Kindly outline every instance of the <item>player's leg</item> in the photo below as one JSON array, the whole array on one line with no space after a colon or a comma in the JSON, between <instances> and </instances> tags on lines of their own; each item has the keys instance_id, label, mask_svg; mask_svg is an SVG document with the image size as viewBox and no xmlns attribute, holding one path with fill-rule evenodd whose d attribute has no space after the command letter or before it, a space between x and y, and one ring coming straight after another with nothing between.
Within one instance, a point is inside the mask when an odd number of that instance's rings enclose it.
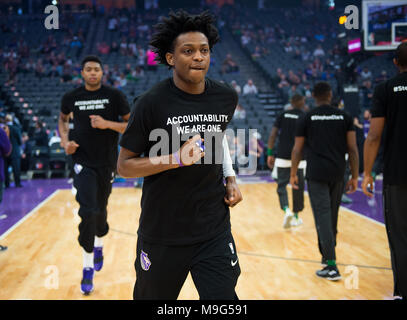
<instances>
[{"instance_id":1,"label":"player's leg","mask_svg":"<svg viewBox=\"0 0 407 320\"><path fill-rule=\"evenodd\" d=\"M189 266L194 250L194 246L166 246L148 243L144 241L139 237L137 241L137 256L135 261L136 279L133 294L133 300L176 300L189 272Z\"/></svg>"},{"instance_id":2,"label":"player's leg","mask_svg":"<svg viewBox=\"0 0 407 320\"><path fill-rule=\"evenodd\" d=\"M331 204L329 183L311 180L308 180L308 187L311 205L313 213L318 236L319 246L323 261L326 261L327 266L321 270L316 271L317 276L330 280L340 280L340 275L336 265L335 245L334 234L332 228L332 223Z\"/></svg>"},{"instance_id":3,"label":"player's leg","mask_svg":"<svg viewBox=\"0 0 407 320\"><path fill-rule=\"evenodd\" d=\"M294 217L291 222L291 226L299 226L303 223L302 219L298 217L298 213L302 211L304 208L304 190L305 186L304 177L304 170L302 169L298 169L297 173L298 179L298 189L296 189L292 188L293 206Z\"/></svg>"},{"instance_id":4,"label":"player's leg","mask_svg":"<svg viewBox=\"0 0 407 320\"><path fill-rule=\"evenodd\" d=\"M201 300L238 300L235 290L238 278L241 272L238 259L235 243L231 232L227 231L214 239L200 245L192 262L191 269L191 274L195 285L198 291Z\"/></svg>"},{"instance_id":5,"label":"player's leg","mask_svg":"<svg viewBox=\"0 0 407 320\"><path fill-rule=\"evenodd\" d=\"M287 190L286 188L289 181L290 175L290 168L282 168L278 167L277 170L278 177L277 180L277 184L278 184L277 188L278 198L279 196L280 207L284 212L285 213L283 225L284 228L288 228L291 226L291 222L294 215L293 214L289 208L288 195Z\"/></svg>"},{"instance_id":6,"label":"player's leg","mask_svg":"<svg viewBox=\"0 0 407 320\"><path fill-rule=\"evenodd\" d=\"M344 182L342 181L338 182L332 182L330 185L330 198L331 202L332 224L332 230L334 237L334 244L336 248L337 227L338 221L338 214L344 187L343 188Z\"/></svg>"},{"instance_id":7,"label":"player's leg","mask_svg":"<svg viewBox=\"0 0 407 320\"><path fill-rule=\"evenodd\" d=\"M97 169L98 175L98 190L97 194L98 202L98 209L96 217L96 227L94 243L94 267L96 271L100 271L102 269L104 256L103 255L103 237L107 234L109 230L109 226L107 220L107 210L108 200L112 190L112 184L114 180L114 169L109 167L103 167Z\"/></svg>"},{"instance_id":8,"label":"player's leg","mask_svg":"<svg viewBox=\"0 0 407 320\"><path fill-rule=\"evenodd\" d=\"M389 244L391 255L394 283L394 296L400 296L407 300L407 232L406 234L407 226L407 186L384 186L384 213Z\"/></svg>"},{"instance_id":9,"label":"player's leg","mask_svg":"<svg viewBox=\"0 0 407 320\"><path fill-rule=\"evenodd\" d=\"M78 239L80 245L83 249L83 277L81 283L81 291L85 294L90 294L93 290L93 280L94 264L93 259L94 239L96 231L96 218L98 206L97 199L98 180L96 171L90 168L75 165L74 186L77 190L76 199L79 204L79 211L78 213L81 219L79 226L79 235Z\"/></svg>"}]
</instances>

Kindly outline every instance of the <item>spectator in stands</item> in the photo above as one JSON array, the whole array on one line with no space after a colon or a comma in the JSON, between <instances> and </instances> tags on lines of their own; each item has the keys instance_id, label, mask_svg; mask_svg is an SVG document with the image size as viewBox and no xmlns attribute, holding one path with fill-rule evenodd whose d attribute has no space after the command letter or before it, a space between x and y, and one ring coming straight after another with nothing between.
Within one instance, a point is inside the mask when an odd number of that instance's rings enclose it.
<instances>
[{"instance_id":1,"label":"spectator in stands","mask_svg":"<svg viewBox=\"0 0 407 320\"><path fill-rule=\"evenodd\" d=\"M361 77L362 82L369 80L370 82L372 79L372 74L370 70L366 67L364 67L360 75Z\"/></svg>"},{"instance_id":2,"label":"spectator in stands","mask_svg":"<svg viewBox=\"0 0 407 320\"><path fill-rule=\"evenodd\" d=\"M58 72L57 67L57 65L55 64L53 65L52 65L51 69L48 74L48 77L54 78L55 77L59 77L62 75Z\"/></svg>"},{"instance_id":3,"label":"spectator in stands","mask_svg":"<svg viewBox=\"0 0 407 320\"><path fill-rule=\"evenodd\" d=\"M45 76L45 70L44 66L42 62L42 59L38 59L35 68L35 76L41 79L42 78Z\"/></svg>"},{"instance_id":4,"label":"spectator in stands","mask_svg":"<svg viewBox=\"0 0 407 320\"><path fill-rule=\"evenodd\" d=\"M132 73L133 77L137 79L142 78L140 77L144 77L144 70L140 67L142 66L136 66L135 70Z\"/></svg>"},{"instance_id":5,"label":"spectator in stands","mask_svg":"<svg viewBox=\"0 0 407 320\"><path fill-rule=\"evenodd\" d=\"M289 70L288 77L288 82L292 85L298 85L302 82L301 81L300 77L293 72L293 70Z\"/></svg>"},{"instance_id":6,"label":"spectator in stands","mask_svg":"<svg viewBox=\"0 0 407 320\"><path fill-rule=\"evenodd\" d=\"M120 54L125 55L129 54L128 53L128 49L127 40L123 37L120 43Z\"/></svg>"},{"instance_id":7,"label":"spectator in stands","mask_svg":"<svg viewBox=\"0 0 407 320\"><path fill-rule=\"evenodd\" d=\"M40 147L44 146L48 146L48 136L46 131L43 126L43 124L39 121L36 122L35 130L33 136L33 140L35 144L35 146Z\"/></svg>"},{"instance_id":8,"label":"spectator in stands","mask_svg":"<svg viewBox=\"0 0 407 320\"><path fill-rule=\"evenodd\" d=\"M116 31L118 26L118 22L116 18L115 17L111 17L108 22L108 30L114 32L112 31Z\"/></svg>"},{"instance_id":9,"label":"spectator in stands","mask_svg":"<svg viewBox=\"0 0 407 320\"><path fill-rule=\"evenodd\" d=\"M288 91L288 99L291 100L291 99L294 95L298 94L302 95L303 94L299 88L294 84L293 86L292 84Z\"/></svg>"},{"instance_id":10,"label":"spectator in stands","mask_svg":"<svg viewBox=\"0 0 407 320\"><path fill-rule=\"evenodd\" d=\"M318 45L316 49L315 49L313 53L314 57L321 57L325 56L325 52L322 47L322 45Z\"/></svg>"},{"instance_id":11,"label":"spectator in stands","mask_svg":"<svg viewBox=\"0 0 407 320\"><path fill-rule=\"evenodd\" d=\"M127 85L127 81L126 77L124 73L121 73L119 79L118 79L120 87L123 88Z\"/></svg>"},{"instance_id":12,"label":"spectator in stands","mask_svg":"<svg viewBox=\"0 0 407 320\"><path fill-rule=\"evenodd\" d=\"M126 63L125 69L123 71L124 75L127 76L132 73L131 63L130 65L130 63Z\"/></svg>"},{"instance_id":13,"label":"spectator in stands","mask_svg":"<svg viewBox=\"0 0 407 320\"><path fill-rule=\"evenodd\" d=\"M101 42L103 43L98 43L97 45L97 49L99 53L100 54L104 55L109 54L110 50L110 49L109 45L105 42Z\"/></svg>"},{"instance_id":14,"label":"spectator in stands","mask_svg":"<svg viewBox=\"0 0 407 320\"><path fill-rule=\"evenodd\" d=\"M5 187L9 189L10 183L10 178L8 169L11 165L15 184L15 187L22 188L20 176L21 168L21 154L20 147L22 143L21 136L21 130L19 126L14 123L12 115L8 114L5 119L6 120L6 124L9 130L9 136L10 142L12 146L12 151L10 155L5 159L4 174L5 172Z\"/></svg>"},{"instance_id":15,"label":"spectator in stands","mask_svg":"<svg viewBox=\"0 0 407 320\"><path fill-rule=\"evenodd\" d=\"M76 36L74 36L72 42L71 40L70 47L73 48L82 48L83 45L82 44L81 40Z\"/></svg>"},{"instance_id":16,"label":"spectator in stands","mask_svg":"<svg viewBox=\"0 0 407 320\"><path fill-rule=\"evenodd\" d=\"M134 57L138 56L137 55L137 45L135 40L133 39L131 39L128 45L128 55Z\"/></svg>"},{"instance_id":17,"label":"spectator in stands","mask_svg":"<svg viewBox=\"0 0 407 320\"><path fill-rule=\"evenodd\" d=\"M24 65L22 69L22 72L25 73L29 73L34 72L35 68L35 64L33 60L32 59L28 59L26 63Z\"/></svg>"},{"instance_id":18,"label":"spectator in stands","mask_svg":"<svg viewBox=\"0 0 407 320\"><path fill-rule=\"evenodd\" d=\"M231 81L231 86L234 88L238 95L242 94L241 93L241 87L237 84L238 83L234 80Z\"/></svg>"},{"instance_id":19,"label":"spectator in stands","mask_svg":"<svg viewBox=\"0 0 407 320\"><path fill-rule=\"evenodd\" d=\"M287 53L292 53L293 51L293 47L292 47L290 42L286 42L284 46L284 51Z\"/></svg>"},{"instance_id":20,"label":"spectator in stands","mask_svg":"<svg viewBox=\"0 0 407 320\"><path fill-rule=\"evenodd\" d=\"M257 160L257 169L263 170L265 167L266 162L265 155L265 145L263 141L261 139L261 135L257 132L255 132L255 133L251 135L247 148L249 156L250 157L255 157Z\"/></svg>"},{"instance_id":21,"label":"spectator in stands","mask_svg":"<svg viewBox=\"0 0 407 320\"><path fill-rule=\"evenodd\" d=\"M110 50L111 53L115 53L119 51L119 47L117 43L118 42L113 41L111 45Z\"/></svg>"},{"instance_id":22,"label":"spectator in stands","mask_svg":"<svg viewBox=\"0 0 407 320\"><path fill-rule=\"evenodd\" d=\"M243 95L252 94L257 94L258 92L257 88L254 84L252 80L253 79L249 79L248 81L243 88Z\"/></svg>"},{"instance_id":23,"label":"spectator in stands","mask_svg":"<svg viewBox=\"0 0 407 320\"><path fill-rule=\"evenodd\" d=\"M372 84L370 80L363 82L362 93L362 108L364 109L368 109L370 110L372 106L373 91Z\"/></svg>"},{"instance_id":24,"label":"spectator in stands","mask_svg":"<svg viewBox=\"0 0 407 320\"><path fill-rule=\"evenodd\" d=\"M222 64L221 71L222 74L235 72L239 72L239 67L232 57L231 54L227 54L226 58L225 59Z\"/></svg>"},{"instance_id":25,"label":"spectator in stands","mask_svg":"<svg viewBox=\"0 0 407 320\"><path fill-rule=\"evenodd\" d=\"M278 84L278 88L284 90L284 89L289 87L290 86L289 82L288 82L285 74L282 74L281 77L280 82Z\"/></svg>"},{"instance_id":26,"label":"spectator in stands","mask_svg":"<svg viewBox=\"0 0 407 320\"><path fill-rule=\"evenodd\" d=\"M137 65L141 67L142 68L144 68L145 64L146 57L146 53L144 49L140 46L139 46L137 50Z\"/></svg>"},{"instance_id":27,"label":"spectator in stands","mask_svg":"<svg viewBox=\"0 0 407 320\"><path fill-rule=\"evenodd\" d=\"M375 80L376 84L378 84L387 80L388 78L387 73L384 69L378 77L377 76Z\"/></svg>"},{"instance_id":28,"label":"spectator in stands","mask_svg":"<svg viewBox=\"0 0 407 320\"><path fill-rule=\"evenodd\" d=\"M28 171L31 157L31 153L34 142L30 140L28 135L27 132L23 132L22 135L22 143L20 148L21 150L21 171L24 172Z\"/></svg>"},{"instance_id":29,"label":"spectator in stands","mask_svg":"<svg viewBox=\"0 0 407 320\"><path fill-rule=\"evenodd\" d=\"M66 65L65 64L63 71L61 78L60 77L61 82L71 82L72 80L72 76L70 68Z\"/></svg>"},{"instance_id":30,"label":"spectator in stands","mask_svg":"<svg viewBox=\"0 0 407 320\"><path fill-rule=\"evenodd\" d=\"M244 108L243 108L239 103L236 107L233 117L235 119L245 119L246 117L246 112Z\"/></svg>"},{"instance_id":31,"label":"spectator in stands","mask_svg":"<svg viewBox=\"0 0 407 320\"><path fill-rule=\"evenodd\" d=\"M245 46L250 43L251 39L250 34L249 36L249 32L244 32L242 36L241 37L241 42L242 46Z\"/></svg>"},{"instance_id":32,"label":"spectator in stands","mask_svg":"<svg viewBox=\"0 0 407 320\"><path fill-rule=\"evenodd\" d=\"M48 145L50 148L53 144L57 143L59 145L61 140L60 136L58 134L57 130L53 130L52 136L49 141Z\"/></svg>"}]
</instances>

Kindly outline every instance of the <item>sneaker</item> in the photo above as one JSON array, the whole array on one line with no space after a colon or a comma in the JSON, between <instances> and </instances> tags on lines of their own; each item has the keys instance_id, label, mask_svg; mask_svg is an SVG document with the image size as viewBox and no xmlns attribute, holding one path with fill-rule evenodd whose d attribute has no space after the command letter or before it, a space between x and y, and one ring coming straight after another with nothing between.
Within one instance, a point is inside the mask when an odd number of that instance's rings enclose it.
<instances>
[{"instance_id":1,"label":"sneaker","mask_svg":"<svg viewBox=\"0 0 407 320\"><path fill-rule=\"evenodd\" d=\"M341 203L346 204L351 204L353 202L351 198L344 194L343 194L341 199Z\"/></svg>"},{"instance_id":2,"label":"sneaker","mask_svg":"<svg viewBox=\"0 0 407 320\"><path fill-rule=\"evenodd\" d=\"M316 275L319 277L327 279L327 280L336 281L341 279L341 275L340 275L339 271L336 266L327 266L320 270L316 271Z\"/></svg>"},{"instance_id":3,"label":"sneaker","mask_svg":"<svg viewBox=\"0 0 407 320\"><path fill-rule=\"evenodd\" d=\"M92 268L84 268L83 271L83 277L81 283L81 290L82 294L87 295L94 291L92 290L94 289L93 282L94 269Z\"/></svg>"},{"instance_id":4,"label":"sneaker","mask_svg":"<svg viewBox=\"0 0 407 320\"><path fill-rule=\"evenodd\" d=\"M287 209L284 217L283 228L285 228L286 229L291 227L291 222L294 216L292 212L291 213L290 209Z\"/></svg>"},{"instance_id":5,"label":"sneaker","mask_svg":"<svg viewBox=\"0 0 407 320\"><path fill-rule=\"evenodd\" d=\"M103 247L95 247L94 250L94 267L95 271L99 271L102 269L103 265Z\"/></svg>"},{"instance_id":6,"label":"sneaker","mask_svg":"<svg viewBox=\"0 0 407 320\"><path fill-rule=\"evenodd\" d=\"M6 251L8 247L6 246L4 246L0 245L0 251Z\"/></svg>"},{"instance_id":7,"label":"sneaker","mask_svg":"<svg viewBox=\"0 0 407 320\"><path fill-rule=\"evenodd\" d=\"M291 226L293 227L297 227L303 224L303 222L301 218L297 218L293 217L291 221Z\"/></svg>"}]
</instances>

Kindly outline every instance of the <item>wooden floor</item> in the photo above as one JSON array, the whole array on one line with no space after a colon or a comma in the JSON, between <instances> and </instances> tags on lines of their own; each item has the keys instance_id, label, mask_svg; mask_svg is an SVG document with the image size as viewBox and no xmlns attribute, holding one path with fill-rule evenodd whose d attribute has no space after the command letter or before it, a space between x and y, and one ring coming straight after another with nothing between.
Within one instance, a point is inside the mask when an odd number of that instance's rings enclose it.
<instances>
[{"instance_id":1,"label":"wooden floor","mask_svg":"<svg viewBox=\"0 0 407 320\"><path fill-rule=\"evenodd\" d=\"M242 272L236 290L240 299L272 300L279 299L390 299L393 288L388 245L384 226L357 215L341 209L338 228L337 260L343 279L336 283L317 278L315 272L320 266L320 256L317 246L316 232L308 198L305 203L306 208L301 215L305 225L286 232L282 227L283 215L279 207L275 184L251 184L240 186L245 201L232 209L232 227ZM94 279L95 291L90 297L83 297L79 290L82 273L82 252L77 242L79 218L77 214L78 206L69 190L58 190L27 219L5 237L0 243L9 247L7 251L0 253L0 299L131 299L135 278L134 264L141 193L140 189L115 188L110 198L108 219L111 229L105 240L105 263L102 271L96 274ZM178 299L198 299L198 295L189 276Z\"/></svg>"}]
</instances>

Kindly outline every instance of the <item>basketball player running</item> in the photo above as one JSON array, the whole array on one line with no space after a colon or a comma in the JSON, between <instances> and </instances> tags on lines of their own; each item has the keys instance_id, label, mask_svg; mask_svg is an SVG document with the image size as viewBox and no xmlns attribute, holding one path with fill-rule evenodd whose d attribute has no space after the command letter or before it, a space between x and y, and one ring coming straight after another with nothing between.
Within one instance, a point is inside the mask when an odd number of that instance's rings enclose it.
<instances>
[{"instance_id":1,"label":"basketball player running","mask_svg":"<svg viewBox=\"0 0 407 320\"><path fill-rule=\"evenodd\" d=\"M406 104L407 100L407 43L402 43L397 48L393 62L399 71L398 75L380 84L375 88L371 113L372 117L368 134L364 146L364 177L362 183L363 192L370 197L374 196L372 192L374 181L372 171L379 148L385 125L384 146L383 190L384 200L384 214L391 255L394 283L394 297L401 297L404 301L407 297L407 168L407 152L406 145L407 135L405 129L407 114Z\"/></svg>"},{"instance_id":2,"label":"basketball player running","mask_svg":"<svg viewBox=\"0 0 407 320\"><path fill-rule=\"evenodd\" d=\"M108 199L111 191L117 159L118 147L118 133L124 133L130 114L130 109L126 98L123 93L116 89L102 84L103 71L102 63L97 56L88 56L83 60L81 72L85 85L66 93L62 98L59 125L61 144L67 155L71 155L74 163L74 186L77 190L76 199L80 207L78 212L81 219L79 227L79 243L83 250L83 277L81 283L81 292L87 295L93 291L93 278L94 270L100 271L103 265L103 237L108 233L107 212ZM72 111L74 130L69 131L69 115ZM124 122L119 122L120 116Z\"/></svg>"},{"instance_id":3,"label":"basketball player running","mask_svg":"<svg viewBox=\"0 0 407 320\"><path fill-rule=\"evenodd\" d=\"M236 248L231 231L229 207L236 205L242 198L234 177L226 177L226 189L223 183L222 165L215 164L208 142L204 140L205 152L198 146L207 134L205 129L215 126L219 129L212 144L216 153L222 150L222 141L227 125L232 118L238 99L236 92L229 86L205 77L210 64L210 52L219 37L210 14L206 12L192 16L182 10L176 13L172 12L158 24L150 43L158 55L159 61L173 69L173 76L157 84L137 99L129 124L120 142L121 147L118 163L118 173L124 177L145 177L142 193L140 222L138 231L137 254L135 265L137 277L133 295L133 299L176 299L190 271L201 299L237 299L235 288L240 272ZM155 156L152 152L155 141L150 141L149 136L156 128L170 137L169 149ZM186 134L180 134L184 130L191 130ZM140 158L142 153L148 156Z\"/></svg>"},{"instance_id":4,"label":"basketball player running","mask_svg":"<svg viewBox=\"0 0 407 320\"><path fill-rule=\"evenodd\" d=\"M291 152L294 145L296 125L297 120L303 112L305 104L305 98L299 94L295 94L291 99L292 110L288 110L281 113L276 120L271 131L268 143L268 153L267 164L272 171L274 165L277 166L277 180L278 186L277 191L281 208L285 213L283 228L289 228L292 226L298 226L302 224L302 219L298 217L298 213L304 209L304 175L303 170L305 167L305 161L301 161L298 172L299 184L299 189L292 189L293 205L293 212L289 208L288 196L286 188L290 178L291 158ZM277 138L279 138L279 142L277 152L277 158L275 158L273 149Z\"/></svg>"},{"instance_id":5,"label":"basketball player running","mask_svg":"<svg viewBox=\"0 0 407 320\"><path fill-rule=\"evenodd\" d=\"M297 169L304 149L307 163L306 176L310 200L315 222L318 238L319 249L322 256L323 269L316 272L317 276L330 280L340 280L341 276L336 265L336 256L335 251L337 230L338 214L343 188L346 161L344 155L348 152L352 178L346 183L347 194L356 191L358 178L358 151L356 143L356 135L352 118L344 111L331 106L332 92L330 85L324 81L315 85L313 95L317 107L303 115L297 122L297 131L291 159L292 163L290 182L294 189L298 187Z\"/></svg>"}]
</instances>

